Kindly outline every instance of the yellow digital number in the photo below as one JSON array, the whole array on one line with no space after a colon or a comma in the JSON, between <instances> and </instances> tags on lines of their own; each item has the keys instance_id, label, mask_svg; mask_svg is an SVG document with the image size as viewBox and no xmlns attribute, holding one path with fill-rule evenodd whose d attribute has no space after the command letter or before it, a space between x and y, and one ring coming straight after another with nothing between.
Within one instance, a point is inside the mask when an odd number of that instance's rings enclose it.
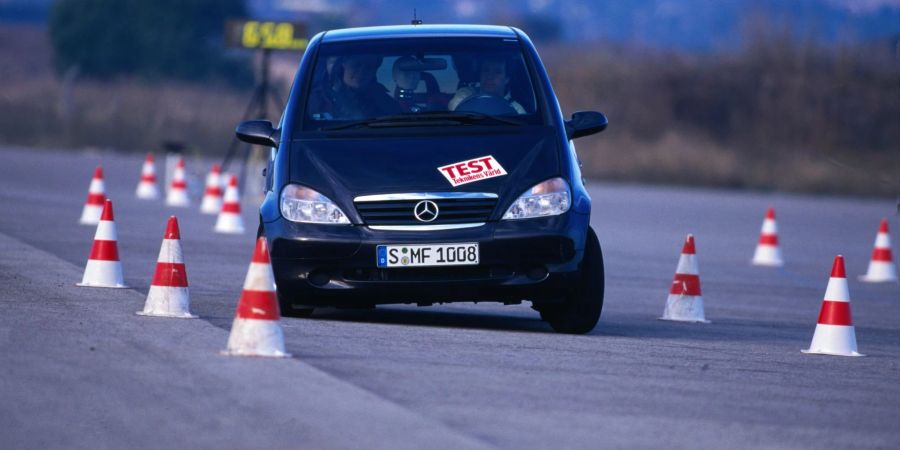
<instances>
[{"instance_id":1,"label":"yellow digital number","mask_svg":"<svg viewBox=\"0 0 900 450\"><path fill-rule=\"evenodd\" d=\"M242 36L242 44L244 47L253 48L258 47L260 43L259 22L255 21L249 21L244 24Z\"/></svg>"},{"instance_id":2,"label":"yellow digital number","mask_svg":"<svg viewBox=\"0 0 900 450\"><path fill-rule=\"evenodd\" d=\"M304 38L299 38L295 39L294 35L295 29L294 25L290 23L262 22L256 21L248 21L244 23L241 39L241 45L246 48L285 49L283 50L296 49L304 49L308 44L308 39Z\"/></svg>"}]
</instances>

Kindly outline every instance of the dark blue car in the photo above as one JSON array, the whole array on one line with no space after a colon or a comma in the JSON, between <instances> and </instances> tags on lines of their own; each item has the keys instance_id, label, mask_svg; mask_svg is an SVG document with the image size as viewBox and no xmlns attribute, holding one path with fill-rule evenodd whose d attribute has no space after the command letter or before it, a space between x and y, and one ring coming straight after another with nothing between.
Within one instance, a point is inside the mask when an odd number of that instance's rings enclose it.
<instances>
[{"instance_id":1,"label":"dark blue car","mask_svg":"<svg viewBox=\"0 0 900 450\"><path fill-rule=\"evenodd\" d=\"M578 112L565 121L544 68L528 36L513 27L415 25L338 30L320 33L312 39L300 63L284 113L277 127L264 120L240 123L236 134L244 141L271 147L265 199L261 206L259 234L268 238L282 314L305 317L316 307L363 308L379 304L496 301L513 304L526 299L557 332L586 333L594 327L603 309L604 275L600 244L589 224L592 202L584 187L572 139L605 130L608 120L599 112Z\"/></svg>"}]
</instances>

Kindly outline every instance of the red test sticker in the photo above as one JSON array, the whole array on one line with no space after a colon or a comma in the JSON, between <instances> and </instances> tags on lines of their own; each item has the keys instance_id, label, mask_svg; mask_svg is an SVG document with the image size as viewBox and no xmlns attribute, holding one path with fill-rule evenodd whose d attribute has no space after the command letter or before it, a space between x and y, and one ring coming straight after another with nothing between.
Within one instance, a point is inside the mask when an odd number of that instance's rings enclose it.
<instances>
[{"instance_id":1,"label":"red test sticker","mask_svg":"<svg viewBox=\"0 0 900 450\"><path fill-rule=\"evenodd\" d=\"M499 176L508 175L505 170L493 156L488 155L442 166L437 169L454 187L468 183L482 180Z\"/></svg>"}]
</instances>

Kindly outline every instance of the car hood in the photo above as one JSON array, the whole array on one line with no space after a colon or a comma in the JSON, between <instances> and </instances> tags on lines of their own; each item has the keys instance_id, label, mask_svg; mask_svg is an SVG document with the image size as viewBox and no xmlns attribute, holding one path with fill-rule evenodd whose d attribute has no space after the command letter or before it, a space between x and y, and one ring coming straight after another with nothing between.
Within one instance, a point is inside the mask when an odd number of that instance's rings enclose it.
<instances>
[{"instance_id":1,"label":"car hood","mask_svg":"<svg viewBox=\"0 0 900 450\"><path fill-rule=\"evenodd\" d=\"M330 197L340 205L348 206L354 197L362 195L419 192L487 192L499 194L502 203L511 202L510 195L517 196L534 184L560 174L557 139L553 129L549 127L529 127L508 133L430 135L352 138L339 138L296 140L291 143L290 168L289 178L292 182L309 186ZM445 166L491 155L507 174L470 182L454 187L438 168Z\"/></svg>"}]
</instances>

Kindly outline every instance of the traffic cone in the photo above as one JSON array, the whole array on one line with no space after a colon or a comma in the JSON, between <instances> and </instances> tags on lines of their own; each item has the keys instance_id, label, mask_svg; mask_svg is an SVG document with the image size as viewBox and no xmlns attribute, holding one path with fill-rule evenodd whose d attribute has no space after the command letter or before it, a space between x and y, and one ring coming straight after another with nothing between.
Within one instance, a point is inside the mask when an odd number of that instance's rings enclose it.
<instances>
[{"instance_id":1,"label":"traffic cone","mask_svg":"<svg viewBox=\"0 0 900 450\"><path fill-rule=\"evenodd\" d=\"M190 313L190 303L188 283L181 244L178 222L175 216L171 216L168 221L166 230L159 254L153 279L148 294L143 311L137 312L138 315L183 318L198 318Z\"/></svg>"},{"instance_id":2,"label":"traffic cone","mask_svg":"<svg viewBox=\"0 0 900 450\"><path fill-rule=\"evenodd\" d=\"M206 179L205 190L201 205L201 212L207 214L218 214L222 207L221 171L219 164L213 164L212 168Z\"/></svg>"},{"instance_id":3,"label":"traffic cone","mask_svg":"<svg viewBox=\"0 0 900 450\"><path fill-rule=\"evenodd\" d=\"M223 205L219 214L217 220L214 230L219 233L240 234L244 234L244 227L240 209L240 202L236 176L231 175L225 192Z\"/></svg>"},{"instance_id":4,"label":"traffic cone","mask_svg":"<svg viewBox=\"0 0 900 450\"><path fill-rule=\"evenodd\" d=\"M187 194L185 176L185 164L183 158L179 158L175 169L173 175L166 201L167 206L186 207L190 205L190 200Z\"/></svg>"},{"instance_id":5,"label":"traffic cone","mask_svg":"<svg viewBox=\"0 0 900 450\"><path fill-rule=\"evenodd\" d=\"M138 199L148 199L150 200L157 199L159 196L156 179L155 170L154 155L149 152L146 156L142 166L141 177L135 194Z\"/></svg>"},{"instance_id":6,"label":"traffic cone","mask_svg":"<svg viewBox=\"0 0 900 450\"><path fill-rule=\"evenodd\" d=\"M247 274L226 349L223 353L230 355L282 357L291 357L285 351L283 333L279 323L280 313L275 291L275 283L265 237L259 237L256 242L255 250Z\"/></svg>"},{"instance_id":7,"label":"traffic cone","mask_svg":"<svg viewBox=\"0 0 900 450\"><path fill-rule=\"evenodd\" d=\"M117 234L113 214L112 200L106 199L96 231L94 240L84 273L82 282L76 285L86 287L125 288L122 267L118 254L117 245Z\"/></svg>"},{"instance_id":8,"label":"traffic cone","mask_svg":"<svg viewBox=\"0 0 900 450\"><path fill-rule=\"evenodd\" d=\"M752 264L756 265L776 267L782 267L784 264L778 241L778 235L774 209L769 207L766 214L761 230L759 239L752 262Z\"/></svg>"},{"instance_id":9,"label":"traffic cone","mask_svg":"<svg viewBox=\"0 0 900 450\"><path fill-rule=\"evenodd\" d=\"M893 261L892 256L891 244L887 219L882 219L879 228L876 238L872 255L868 269L867 274L859 277L860 281L867 282L897 282L898 280L896 267Z\"/></svg>"},{"instance_id":10,"label":"traffic cone","mask_svg":"<svg viewBox=\"0 0 900 450\"><path fill-rule=\"evenodd\" d=\"M845 270L843 257L839 254L835 259L820 312L810 348L802 351L803 353L845 356L865 356L857 352L857 345L854 326L852 324L849 293Z\"/></svg>"},{"instance_id":11,"label":"traffic cone","mask_svg":"<svg viewBox=\"0 0 900 450\"><path fill-rule=\"evenodd\" d=\"M82 213L79 223L87 225L98 225L104 208L104 201L106 200L102 166L96 166L94 174L89 187L89 191Z\"/></svg>"},{"instance_id":12,"label":"traffic cone","mask_svg":"<svg viewBox=\"0 0 900 450\"><path fill-rule=\"evenodd\" d=\"M659 319L664 320L709 323L705 318L703 302L701 291L699 273L696 257L694 238L692 234L688 234L686 238L672 283L663 316Z\"/></svg>"}]
</instances>

